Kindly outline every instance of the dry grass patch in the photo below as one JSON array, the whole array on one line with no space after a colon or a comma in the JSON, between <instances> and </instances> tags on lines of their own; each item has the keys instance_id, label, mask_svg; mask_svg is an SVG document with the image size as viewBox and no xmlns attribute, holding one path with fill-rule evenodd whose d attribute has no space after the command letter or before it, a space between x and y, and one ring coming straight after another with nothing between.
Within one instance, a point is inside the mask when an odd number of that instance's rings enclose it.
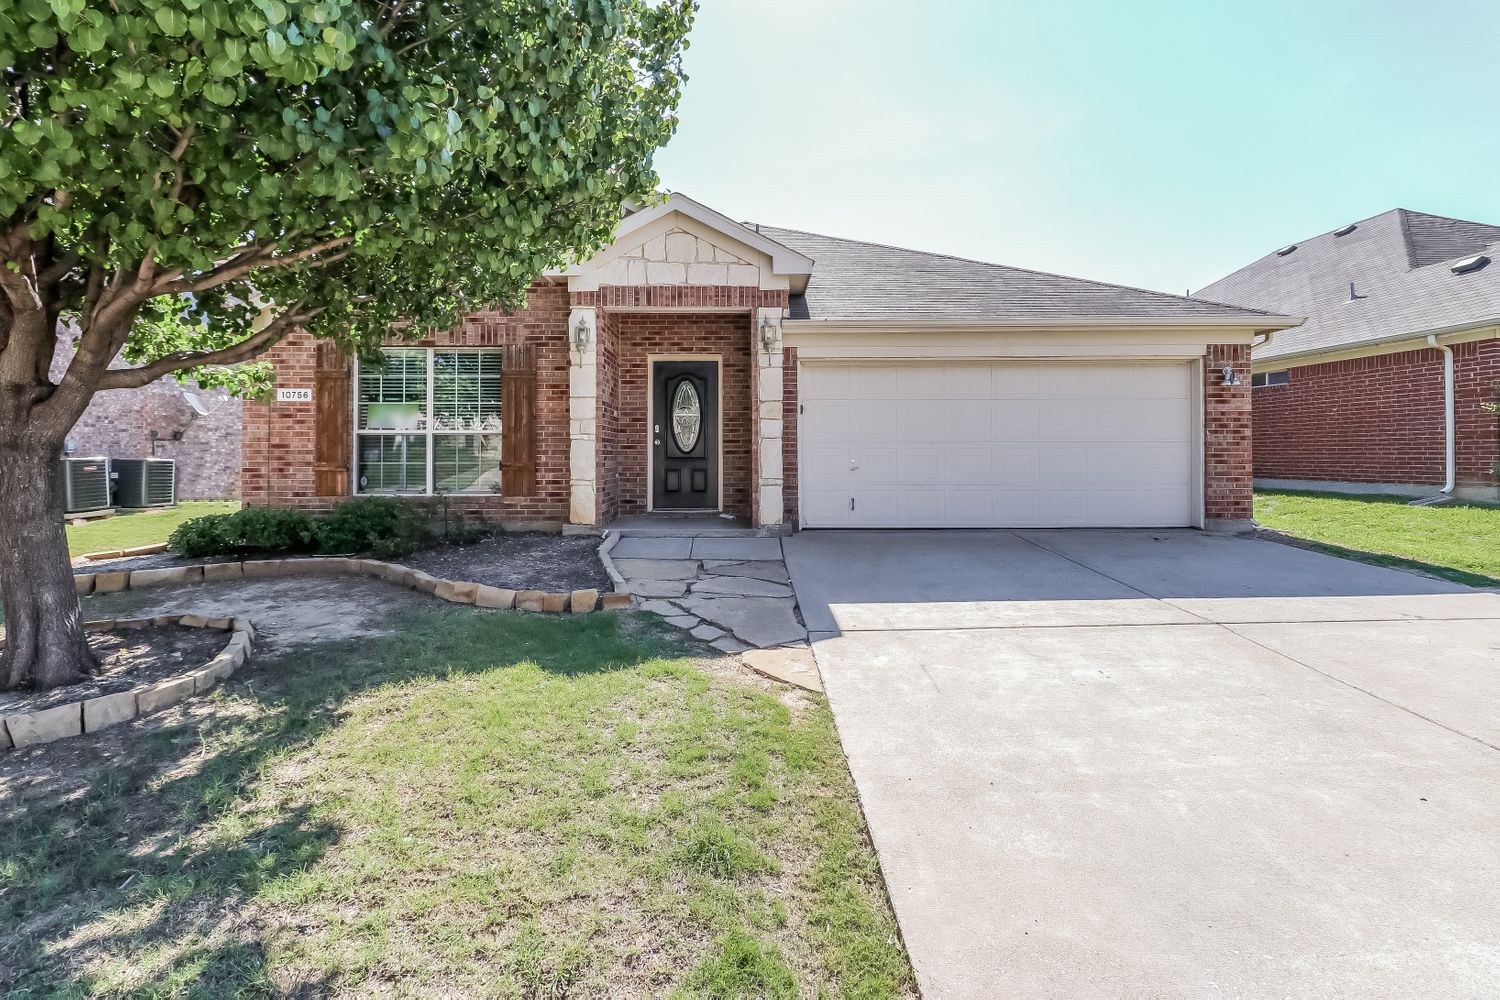
<instances>
[{"instance_id":1,"label":"dry grass patch","mask_svg":"<svg viewBox=\"0 0 1500 1000\"><path fill-rule=\"evenodd\" d=\"M914 988L825 702L771 687L719 661L694 659L672 634L643 621L606 616L569 620L462 608L411 613L397 636L297 649L234 680L207 705L152 728L132 724L130 741L72 766L88 773L60 784L82 791L5 804L12 817L0 829L0 986L37 996L343 994L502 996L908 996Z\"/></svg>"}]
</instances>

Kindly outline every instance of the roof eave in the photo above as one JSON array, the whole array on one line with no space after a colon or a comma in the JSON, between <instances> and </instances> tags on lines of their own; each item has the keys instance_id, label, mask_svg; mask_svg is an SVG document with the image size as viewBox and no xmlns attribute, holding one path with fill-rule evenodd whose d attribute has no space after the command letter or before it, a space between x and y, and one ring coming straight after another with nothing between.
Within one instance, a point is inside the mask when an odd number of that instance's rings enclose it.
<instances>
[{"instance_id":1,"label":"roof eave","mask_svg":"<svg viewBox=\"0 0 1500 1000\"><path fill-rule=\"evenodd\" d=\"M1293 352L1264 354L1254 359L1259 363L1278 363L1330 355L1348 355L1366 351L1380 353L1382 348L1411 341L1424 342L1429 335L1441 338L1500 328L1500 315L1489 319L1418 331L1410 331L1384 337L1335 345L1327 345Z\"/></svg>"},{"instance_id":2,"label":"roof eave","mask_svg":"<svg viewBox=\"0 0 1500 1000\"><path fill-rule=\"evenodd\" d=\"M821 318L787 319L784 324L789 328L830 332L865 333L892 333L926 331L972 333L1020 329L1137 328L1166 328L1181 329L1204 328L1228 328L1253 331L1257 333L1281 331L1299 326L1305 321L1297 317L1247 314L1242 316L1152 317L1112 317L1072 316L1037 318L1000 318L981 320L906 319L855 319Z\"/></svg>"}]
</instances>

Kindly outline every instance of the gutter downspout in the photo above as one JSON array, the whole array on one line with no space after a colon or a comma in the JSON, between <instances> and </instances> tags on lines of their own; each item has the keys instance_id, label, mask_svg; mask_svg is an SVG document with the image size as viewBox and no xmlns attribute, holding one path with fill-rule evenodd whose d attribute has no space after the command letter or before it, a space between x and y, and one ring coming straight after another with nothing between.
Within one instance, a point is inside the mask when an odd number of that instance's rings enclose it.
<instances>
[{"instance_id":1,"label":"gutter downspout","mask_svg":"<svg viewBox=\"0 0 1500 1000\"><path fill-rule=\"evenodd\" d=\"M1456 485L1456 448L1454 362L1452 347L1440 344L1436 335L1428 335L1427 340L1428 345L1442 352L1444 356L1444 403L1445 425L1445 484L1442 489L1442 493L1452 495Z\"/></svg>"}]
</instances>

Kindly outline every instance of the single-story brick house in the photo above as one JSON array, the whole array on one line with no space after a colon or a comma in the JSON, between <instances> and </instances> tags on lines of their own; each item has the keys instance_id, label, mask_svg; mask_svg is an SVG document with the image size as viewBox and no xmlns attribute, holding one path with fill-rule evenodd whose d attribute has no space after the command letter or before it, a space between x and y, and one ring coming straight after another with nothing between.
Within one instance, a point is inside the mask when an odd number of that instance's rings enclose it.
<instances>
[{"instance_id":1,"label":"single-story brick house","mask_svg":"<svg viewBox=\"0 0 1500 1000\"><path fill-rule=\"evenodd\" d=\"M1252 309L783 229L739 223L679 194L623 217L614 244L585 263L537 279L524 310L473 312L457 329L417 344L391 345L386 366L361 368L328 345L293 335L269 353L286 400L246 406L243 483L245 502L321 509L356 493L443 494L456 509L503 523L601 525L627 517L688 511L733 514L759 527L1240 526L1252 517L1249 353L1254 340L1298 321Z\"/></svg>"},{"instance_id":2,"label":"single-story brick house","mask_svg":"<svg viewBox=\"0 0 1500 1000\"><path fill-rule=\"evenodd\" d=\"M1486 406L1500 401L1500 226L1397 209L1285 247L1198 291L1201 298L1305 316L1305 325L1277 335L1254 351L1254 469L1261 485L1431 495L1440 491L1476 499L1500 499L1500 416Z\"/></svg>"},{"instance_id":3,"label":"single-story brick house","mask_svg":"<svg viewBox=\"0 0 1500 1000\"><path fill-rule=\"evenodd\" d=\"M177 464L176 494L179 500L238 498L241 467L242 402L224 390L204 390L181 384L168 375L141 388L110 390L96 394L67 436L69 454L84 457L104 456L113 459L156 457L174 459ZM60 325L52 366L52 379L59 380L74 356L74 329Z\"/></svg>"}]
</instances>

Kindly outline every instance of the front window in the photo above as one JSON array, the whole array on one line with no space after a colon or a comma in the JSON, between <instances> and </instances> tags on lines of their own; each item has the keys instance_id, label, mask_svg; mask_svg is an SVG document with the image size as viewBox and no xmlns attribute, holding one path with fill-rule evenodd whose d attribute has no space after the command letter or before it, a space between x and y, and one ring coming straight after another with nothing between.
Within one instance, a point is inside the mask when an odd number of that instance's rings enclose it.
<instances>
[{"instance_id":1,"label":"front window","mask_svg":"<svg viewBox=\"0 0 1500 1000\"><path fill-rule=\"evenodd\" d=\"M1256 373L1252 375L1252 388L1283 386L1289 384L1289 373L1285 370L1270 372Z\"/></svg>"},{"instance_id":2,"label":"front window","mask_svg":"<svg viewBox=\"0 0 1500 1000\"><path fill-rule=\"evenodd\" d=\"M501 352L393 347L384 351L384 364L359 363L356 400L357 476L359 493L431 494L436 493L498 493L500 488L501 414Z\"/></svg>"}]
</instances>

